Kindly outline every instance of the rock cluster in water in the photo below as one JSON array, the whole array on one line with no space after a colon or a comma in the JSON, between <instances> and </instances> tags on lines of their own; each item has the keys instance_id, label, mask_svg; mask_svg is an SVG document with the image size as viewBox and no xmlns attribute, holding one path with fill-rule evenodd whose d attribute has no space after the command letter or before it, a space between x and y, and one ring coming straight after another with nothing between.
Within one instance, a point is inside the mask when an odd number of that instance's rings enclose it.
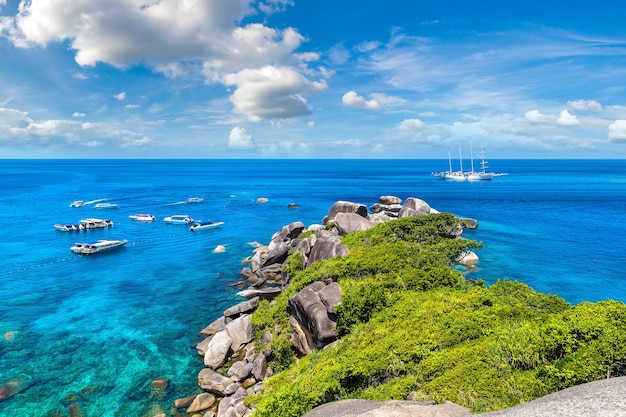
<instances>
[{"instance_id":1,"label":"rock cluster in water","mask_svg":"<svg viewBox=\"0 0 626 417\"><path fill-rule=\"evenodd\" d=\"M281 294L283 287L288 284L289 277L282 270L291 254L301 253L306 268L314 262L348 254L348 248L340 242L340 236L359 230L366 230L382 222L401 217L415 217L437 212L421 199L408 198L403 202L399 197L383 196L369 209L364 205L346 201L336 201L320 223L306 227L302 222L295 222L284 226L273 235L268 245L256 244L252 255L243 261L247 265L240 271L248 287L237 294L246 300L225 310L221 316L199 332L204 338L196 347L198 354L203 357L205 368L198 373L198 385L203 390L201 394L175 400L175 408L184 410L190 415L201 417L241 417L249 415L252 410L243 402L250 393L262 392L264 380L274 372L267 364L272 352L256 350L254 344L254 331L250 318L262 299L270 300ZM335 331L336 319L336 308L341 302L341 288L337 283L317 281L311 284L289 299L287 304L292 330L291 342L302 355L308 353L313 349L321 349L337 340L339 334ZM465 223L471 227L476 227L476 221L469 219ZM263 338L272 338L268 332ZM459 228L458 237L463 232Z\"/></svg>"}]
</instances>

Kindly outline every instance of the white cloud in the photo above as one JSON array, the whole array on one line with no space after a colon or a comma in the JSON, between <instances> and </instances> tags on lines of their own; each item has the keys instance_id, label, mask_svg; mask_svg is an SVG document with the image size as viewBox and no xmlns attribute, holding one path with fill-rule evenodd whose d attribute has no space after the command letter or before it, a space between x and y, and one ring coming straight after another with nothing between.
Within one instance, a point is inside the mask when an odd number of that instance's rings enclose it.
<instances>
[{"instance_id":1,"label":"white cloud","mask_svg":"<svg viewBox=\"0 0 626 417\"><path fill-rule=\"evenodd\" d=\"M377 41L368 41L357 45L356 48L359 52L363 53L364 52L369 52L379 48L381 45L381 43Z\"/></svg>"},{"instance_id":2,"label":"white cloud","mask_svg":"<svg viewBox=\"0 0 626 417\"><path fill-rule=\"evenodd\" d=\"M225 85L236 85L236 89L230 98L234 106L235 112L245 115L252 121L258 121L276 118L287 118L311 114L306 100L301 94L306 93L313 93L323 90L327 87L325 80L315 81L310 81L291 67L268 66L258 69L249 69L227 75L222 79Z\"/></svg>"},{"instance_id":3,"label":"white cloud","mask_svg":"<svg viewBox=\"0 0 626 417\"><path fill-rule=\"evenodd\" d=\"M251 149L255 147L254 141L252 135L248 134L244 128L238 127L234 127L231 131L229 137L228 144L229 148L234 149Z\"/></svg>"},{"instance_id":4,"label":"white cloud","mask_svg":"<svg viewBox=\"0 0 626 417\"><path fill-rule=\"evenodd\" d=\"M153 146L153 145L152 141L148 138L144 137L136 139L127 141L120 146L123 148L142 148L149 147Z\"/></svg>"},{"instance_id":5,"label":"white cloud","mask_svg":"<svg viewBox=\"0 0 626 417\"><path fill-rule=\"evenodd\" d=\"M122 92L114 96L116 99L121 101L126 99L126 93L124 92Z\"/></svg>"},{"instance_id":6,"label":"white cloud","mask_svg":"<svg viewBox=\"0 0 626 417\"><path fill-rule=\"evenodd\" d=\"M421 130L425 125L425 123L419 119L405 119L398 125L398 129L408 131Z\"/></svg>"},{"instance_id":7,"label":"white cloud","mask_svg":"<svg viewBox=\"0 0 626 417\"><path fill-rule=\"evenodd\" d=\"M570 126L579 125L580 123L576 117L575 115L571 115L567 110L562 110L556 120L557 124L564 126Z\"/></svg>"},{"instance_id":8,"label":"white cloud","mask_svg":"<svg viewBox=\"0 0 626 417\"><path fill-rule=\"evenodd\" d=\"M17 128L24 128L28 126L33 121L28 117L28 113L14 109L4 108L0 108L0 141L10 136L10 130Z\"/></svg>"},{"instance_id":9,"label":"white cloud","mask_svg":"<svg viewBox=\"0 0 626 417\"><path fill-rule=\"evenodd\" d=\"M100 61L122 69L136 64L144 64L173 77L201 74L209 84L217 82L238 86L231 98L238 113L244 114L253 120L300 116L310 113L303 95L326 88L325 81L315 81L309 78L315 71L308 66L319 59L319 53L296 51L306 39L293 28L275 29L259 23L241 24L247 17L261 13L268 14L276 13L294 4L293 0L232 0L226 1L180 0L93 0L87 1L55 0L22 2L18 16L9 19L12 27L4 30L14 44L21 47L42 46L52 42L68 41L71 49L75 50L75 61L82 66L94 66ZM125 100L125 92L114 96L119 100ZM330 76L320 70L322 78Z\"/></svg>"},{"instance_id":10,"label":"white cloud","mask_svg":"<svg viewBox=\"0 0 626 417\"><path fill-rule=\"evenodd\" d=\"M136 104L127 104L125 107L125 108L130 109L134 109L141 108L141 106Z\"/></svg>"},{"instance_id":11,"label":"white cloud","mask_svg":"<svg viewBox=\"0 0 626 417\"><path fill-rule=\"evenodd\" d=\"M85 113L75 112L71 115L74 117L79 118L85 117L86 115Z\"/></svg>"},{"instance_id":12,"label":"white cloud","mask_svg":"<svg viewBox=\"0 0 626 417\"><path fill-rule=\"evenodd\" d=\"M347 106L352 107L365 109L378 110L382 109L382 105L379 101L375 99L367 100L363 97L358 95L355 91L349 91L343 95L342 99L342 103Z\"/></svg>"},{"instance_id":13,"label":"white cloud","mask_svg":"<svg viewBox=\"0 0 626 417\"><path fill-rule=\"evenodd\" d=\"M537 110L535 109L536 110L529 111L525 113L525 116L527 120L533 123L545 123L555 120L554 116L550 116L542 114Z\"/></svg>"},{"instance_id":14,"label":"white cloud","mask_svg":"<svg viewBox=\"0 0 626 417\"><path fill-rule=\"evenodd\" d=\"M543 123L555 123L562 126L570 126L579 125L580 123L575 115L572 115L565 109L560 112L558 116L552 115L546 115L541 113L537 110L528 111L525 114L526 119L532 123L538 124Z\"/></svg>"},{"instance_id":15,"label":"white cloud","mask_svg":"<svg viewBox=\"0 0 626 417\"><path fill-rule=\"evenodd\" d=\"M616 120L608 126L608 139L616 141L622 141L626 140L626 120Z\"/></svg>"},{"instance_id":16,"label":"white cloud","mask_svg":"<svg viewBox=\"0 0 626 417\"><path fill-rule=\"evenodd\" d=\"M568 101L568 103L567 104L571 107L576 110L591 110L600 111L602 110L602 106L599 102L592 100L578 100L574 101Z\"/></svg>"}]
</instances>

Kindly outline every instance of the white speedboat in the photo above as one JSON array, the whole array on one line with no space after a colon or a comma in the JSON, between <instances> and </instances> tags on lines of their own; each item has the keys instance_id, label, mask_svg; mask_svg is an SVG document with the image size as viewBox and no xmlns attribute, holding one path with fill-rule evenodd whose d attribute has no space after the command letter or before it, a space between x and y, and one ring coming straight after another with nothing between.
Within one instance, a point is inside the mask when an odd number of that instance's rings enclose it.
<instances>
[{"instance_id":1,"label":"white speedboat","mask_svg":"<svg viewBox=\"0 0 626 417\"><path fill-rule=\"evenodd\" d=\"M78 200L74 201L68 206L73 208L77 207L81 207L85 205L85 202L82 200Z\"/></svg>"},{"instance_id":2,"label":"white speedboat","mask_svg":"<svg viewBox=\"0 0 626 417\"><path fill-rule=\"evenodd\" d=\"M151 214L144 213L140 213L138 214L130 215L129 218L133 220L144 222L148 222L155 221L156 217Z\"/></svg>"},{"instance_id":3,"label":"white speedboat","mask_svg":"<svg viewBox=\"0 0 626 417\"><path fill-rule=\"evenodd\" d=\"M204 198L198 197L191 197L186 200L187 203L200 203L204 201Z\"/></svg>"},{"instance_id":4,"label":"white speedboat","mask_svg":"<svg viewBox=\"0 0 626 417\"><path fill-rule=\"evenodd\" d=\"M117 204L109 203L99 203L94 206L94 209L106 209L117 208L118 206Z\"/></svg>"},{"instance_id":5,"label":"white speedboat","mask_svg":"<svg viewBox=\"0 0 626 417\"><path fill-rule=\"evenodd\" d=\"M190 217L187 215L174 215L166 217L165 216L164 220L166 223L175 224L189 224L194 223L194 219Z\"/></svg>"},{"instance_id":6,"label":"white speedboat","mask_svg":"<svg viewBox=\"0 0 626 417\"><path fill-rule=\"evenodd\" d=\"M74 253L88 255L120 248L126 244L129 241L125 239L123 240L99 240L94 243L77 243L69 249Z\"/></svg>"},{"instance_id":7,"label":"white speedboat","mask_svg":"<svg viewBox=\"0 0 626 417\"><path fill-rule=\"evenodd\" d=\"M205 222L201 222L193 224L190 228L190 231L195 232L195 231L199 231L216 228L224 224L224 222L216 222L209 221Z\"/></svg>"},{"instance_id":8,"label":"white speedboat","mask_svg":"<svg viewBox=\"0 0 626 417\"><path fill-rule=\"evenodd\" d=\"M68 232L88 230L95 229L100 229L109 227L113 226L113 222L107 219L90 218L86 219L82 219L76 224L55 224L54 226L56 230Z\"/></svg>"}]
</instances>

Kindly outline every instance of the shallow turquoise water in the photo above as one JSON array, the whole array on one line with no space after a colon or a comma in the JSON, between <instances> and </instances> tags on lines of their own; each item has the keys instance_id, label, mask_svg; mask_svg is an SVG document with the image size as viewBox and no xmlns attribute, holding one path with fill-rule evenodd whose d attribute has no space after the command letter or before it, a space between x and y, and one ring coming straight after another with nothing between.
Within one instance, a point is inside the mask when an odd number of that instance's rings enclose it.
<instances>
[{"instance_id":1,"label":"shallow turquoise water","mask_svg":"<svg viewBox=\"0 0 626 417\"><path fill-rule=\"evenodd\" d=\"M523 281L540 291L556 293L572 303L611 298L626 301L626 286L622 285L621 249L626 243L626 161L493 161L490 166L511 175L480 183L445 182L430 176L430 172L447 168L447 161L419 161L187 160L5 160L0 162L0 210L3 220L0 245L0 331L5 335L0 345L0 384L14 379L22 384L17 395L0 403L0 416L43 416L51 410L67 411L78 405L86 416L152 416L159 407L169 410L174 399L194 392L201 361L196 355L197 331L219 316L225 308L239 301L231 284L240 280L241 260L250 254L252 241L266 242L282 225L298 220L318 224L334 201L347 200L370 205L381 195L421 198L439 210L479 219L479 229L466 232L466 237L483 241L486 246L479 252L481 269L470 276L491 282L506 277ZM91 257L73 255L68 249L75 241L126 238L130 244L118 251ZM116 223L112 229L72 233L56 232L54 223L73 223L84 217L108 217ZM186 227L166 224L161 219L171 214L188 214L197 219L225 221L222 228L191 234ZM89 201L102 199L118 204L118 209L94 210L92 204L70 209L69 203L78 199ZM170 378L170 387L164 397L151 394L150 380L160 377ZM159 220L146 224L130 221L128 214L152 212ZM205 197L203 204L182 204L187 197ZM216 245L226 245L226 253L213 253ZM270 199L266 204L255 203L258 196ZM291 202L299 204L298 210L286 207Z\"/></svg>"}]
</instances>

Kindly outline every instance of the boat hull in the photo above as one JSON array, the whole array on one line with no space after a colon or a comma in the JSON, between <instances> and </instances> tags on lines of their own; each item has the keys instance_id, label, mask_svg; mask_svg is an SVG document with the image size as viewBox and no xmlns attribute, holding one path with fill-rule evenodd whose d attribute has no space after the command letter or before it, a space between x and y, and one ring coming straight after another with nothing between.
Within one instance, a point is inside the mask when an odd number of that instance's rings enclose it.
<instances>
[{"instance_id":1,"label":"boat hull","mask_svg":"<svg viewBox=\"0 0 626 417\"><path fill-rule=\"evenodd\" d=\"M94 243L78 243L71 247L70 246L70 250L75 253L83 255L90 255L98 253L106 252L121 248L129 241L125 239L123 240L100 240Z\"/></svg>"},{"instance_id":2,"label":"boat hull","mask_svg":"<svg viewBox=\"0 0 626 417\"><path fill-rule=\"evenodd\" d=\"M213 229L218 227L224 224L224 222L207 222L205 223L201 223L195 224L190 227L190 231L194 232L199 231Z\"/></svg>"},{"instance_id":3,"label":"boat hull","mask_svg":"<svg viewBox=\"0 0 626 417\"><path fill-rule=\"evenodd\" d=\"M156 220L156 217L150 214L136 214L134 215L130 215L129 218L136 221L145 222L151 222Z\"/></svg>"},{"instance_id":4,"label":"boat hull","mask_svg":"<svg viewBox=\"0 0 626 417\"><path fill-rule=\"evenodd\" d=\"M176 215L172 216L169 216L165 218L164 219L165 222L171 224L189 224L194 223L194 219L186 215Z\"/></svg>"}]
</instances>

